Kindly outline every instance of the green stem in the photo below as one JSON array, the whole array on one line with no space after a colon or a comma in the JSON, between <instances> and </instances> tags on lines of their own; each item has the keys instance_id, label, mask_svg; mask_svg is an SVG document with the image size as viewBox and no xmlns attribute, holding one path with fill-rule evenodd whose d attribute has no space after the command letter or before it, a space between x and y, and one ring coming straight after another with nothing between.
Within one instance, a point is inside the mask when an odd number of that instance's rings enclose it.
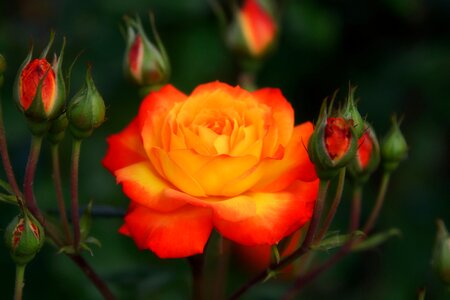
<instances>
[{"instance_id":1,"label":"green stem","mask_svg":"<svg viewBox=\"0 0 450 300\"><path fill-rule=\"evenodd\" d=\"M371 231L378 217L384 202L385 197L387 189L389 184L390 178L390 172L385 172L383 175L375 205L368 219L363 228L363 231L367 234Z\"/></svg>"},{"instance_id":2,"label":"green stem","mask_svg":"<svg viewBox=\"0 0 450 300\"><path fill-rule=\"evenodd\" d=\"M350 219L349 226L349 232L351 233L358 229L360 220L361 205L362 193L362 185L357 183L353 186L352 206Z\"/></svg>"},{"instance_id":3,"label":"green stem","mask_svg":"<svg viewBox=\"0 0 450 300\"><path fill-rule=\"evenodd\" d=\"M9 157L7 143L5 131L3 119L2 100L0 94L0 153L2 160L3 167L9 183L15 195L19 199L21 199L21 193L18 185L16 179Z\"/></svg>"},{"instance_id":4,"label":"green stem","mask_svg":"<svg viewBox=\"0 0 450 300\"><path fill-rule=\"evenodd\" d=\"M256 72L242 71L238 76L238 84L243 88L249 91L253 91L257 89L256 80Z\"/></svg>"},{"instance_id":5,"label":"green stem","mask_svg":"<svg viewBox=\"0 0 450 300\"><path fill-rule=\"evenodd\" d=\"M205 286L204 281L205 283L204 272L204 255L196 255L188 257L188 260L191 266L193 284L192 289L192 299L195 300L203 300L205 299L203 291L203 289Z\"/></svg>"},{"instance_id":6,"label":"green stem","mask_svg":"<svg viewBox=\"0 0 450 300\"><path fill-rule=\"evenodd\" d=\"M43 138L42 136L33 135L32 138L28 160L26 167L24 179L24 183L23 187L26 205L27 209L32 213L41 224L45 223L44 217L37 205L33 189L34 179L37 165L41 149Z\"/></svg>"},{"instance_id":7,"label":"green stem","mask_svg":"<svg viewBox=\"0 0 450 300\"><path fill-rule=\"evenodd\" d=\"M26 264L16 264L16 270L15 287L14 300L22 300L24 281L24 276Z\"/></svg>"},{"instance_id":8,"label":"green stem","mask_svg":"<svg viewBox=\"0 0 450 300\"><path fill-rule=\"evenodd\" d=\"M314 242L320 242L324 236L327 232L333 220L341 200L344 187L345 179L346 168L342 168L339 172L337 188L336 189L336 193L327 215L324 221L323 225L316 238Z\"/></svg>"},{"instance_id":9,"label":"green stem","mask_svg":"<svg viewBox=\"0 0 450 300\"><path fill-rule=\"evenodd\" d=\"M65 206L65 202L62 188L60 168L59 151L59 144L51 144L51 152L53 175L53 180L55 188L57 202L58 208L60 215L61 222L63 226L66 238L67 243L70 243L71 239L70 227L68 220Z\"/></svg>"},{"instance_id":10,"label":"green stem","mask_svg":"<svg viewBox=\"0 0 450 300\"><path fill-rule=\"evenodd\" d=\"M71 171L71 209L73 229L73 245L75 250L78 251L80 240L79 213L78 194L78 177L79 163L81 144L81 140L74 138L72 146Z\"/></svg>"},{"instance_id":11,"label":"green stem","mask_svg":"<svg viewBox=\"0 0 450 300\"><path fill-rule=\"evenodd\" d=\"M224 299L226 283L227 283L227 276L229 263L231 243L230 241L220 236L219 241L219 253L218 264L216 273L217 275L215 279L215 284L213 293L214 299L219 300Z\"/></svg>"},{"instance_id":12,"label":"green stem","mask_svg":"<svg viewBox=\"0 0 450 300\"><path fill-rule=\"evenodd\" d=\"M313 213L308 230L304 239L301 246L295 251L290 255L281 260L279 263L274 263L270 265L268 269L258 274L250 280L234 293L229 299L237 299L241 296L251 288L257 284L263 281L275 271L282 269L294 261L299 258L310 250L310 245L314 240L319 223L327 193L329 185L329 180L320 180L319 187L318 197L316 201Z\"/></svg>"}]
</instances>

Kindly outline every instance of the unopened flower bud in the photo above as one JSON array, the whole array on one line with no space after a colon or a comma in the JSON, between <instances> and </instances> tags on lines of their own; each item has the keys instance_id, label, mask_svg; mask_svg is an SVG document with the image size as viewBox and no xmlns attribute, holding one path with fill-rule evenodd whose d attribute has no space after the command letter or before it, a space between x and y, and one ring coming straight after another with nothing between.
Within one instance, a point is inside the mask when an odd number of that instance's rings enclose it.
<instances>
[{"instance_id":1,"label":"unopened flower bud","mask_svg":"<svg viewBox=\"0 0 450 300\"><path fill-rule=\"evenodd\" d=\"M309 141L308 147L308 151L310 158L314 165L319 178L324 179L330 179L338 173L339 169L347 165L355 156L357 144L357 139L352 120L347 120L341 116L332 117L328 117L326 105L326 100L321 108L321 112L314 131Z\"/></svg>"},{"instance_id":2,"label":"unopened flower bud","mask_svg":"<svg viewBox=\"0 0 450 300\"><path fill-rule=\"evenodd\" d=\"M26 264L33 259L36 254L41 248L44 242L45 235L44 230L40 223L35 218L30 215L25 216L23 215L17 215L7 227L5 231L5 242L10 251L11 256L15 263L22 265Z\"/></svg>"},{"instance_id":3,"label":"unopened flower bud","mask_svg":"<svg viewBox=\"0 0 450 300\"><path fill-rule=\"evenodd\" d=\"M47 60L46 56L53 42L54 34L52 33L48 44L39 58L32 59L32 48L17 74L14 92L15 98L19 108L24 114L28 120L29 126L33 134L41 135L48 129L49 121L59 116L64 106L65 100L65 85L61 68L62 60L64 49L64 42L59 57L55 56L51 65Z\"/></svg>"},{"instance_id":4,"label":"unopened flower bud","mask_svg":"<svg viewBox=\"0 0 450 300\"><path fill-rule=\"evenodd\" d=\"M437 220L437 234L433 252L432 265L435 272L439 277L446 285L450 286L450 237L448 232L443 221L441 220Z\"/></svg>"},{"instance_id":5,"label":"unopened flower bud","mask_svg":"<svg viewBox=\"0 0 450 300\"><path fill-rule=\"evenodd\" d=\"M348 166L348 169L354 180L361 182L365 182L369 177L377 168L379 164L380 160L380 151L379 147L378 140L373 129L369 124L365 123L365 129L363 135L359 139L357 144L357 148L356 155Z\"/></svg>"},{"instance_id":6,"label":"unopened flower bud","mask_svg":"<svg viewBox=\"0 0 450 300\"><path fill-rule=\"evenodd\" d=\"M4 57L0 53L0 87L2 87L4 80L4 73L6 69L6 61Z\"/></svg>"},{"instance_id":7,"label":"unopened flower bud","mask_svg":"<svg viewBox=\"0 0 450 300\"><path fill-rule=\"evenodd\" d=\"M398 120L394 117L392 120L392 125L390 130L384 138L381 147L381 153L382 155L384 168L386 172L390 172L394 171L402 160L406 159L408 151L408 147L403 135L400 130Z\"/></svg>"},{"instance_id":8,"label":"unopened flower bud","mask_svg":"<svg viewBox=\"0 0 450 300\"><path fill-rule=\"evenodd\" d=\"M127 27L127 48L125 53L124 66L125 75L136 84L142 87L157 86L164 84L168 81L170 74L170 64L163 45L152 22L153 31L156 42L156 45L151 43L144 30L140 19L133 20L126 17Z\"/></svg>"},{"instance_id":9,"label":"unopened flower bud","mask_svg":"<svg viewBox=\"0 0 450 300\"><path fill-rule=\"evenodd\" d=\"M49 128L47 137L53 145L54 144L59 144L63 139L65 135L65 131L68 126L68 120L66 114L67 113L62 113L57 119L52 122L50 128Z\"/></svg>"},{"instance_id":10,"label":"unopened flower bud","mask_svg":"<svg viewBox=\"0 0 450 300\"><path fill-rule=\"evenodd\" d=\"M82 139L90 136L95 128L99 127L104 122L105 116L105 106L104 101L97 89L92 78L90 68L88 68L86 76L85 84L77 94L73 97L68 106L67 115L70 130L73 136L78 139Z\"/></svg>"},{"instance_id":11,"label":"unopened flower bud","mask_svg":"<svg viewBox=\"0 0 450 300\"><path fill-rule=\"evenodd\" d=\"M227 36L227 44L230 49L242 56L249 58L260 59L272 49L275 43L277 35L277 25L273 14L273 10L271 1L253 0L245 0L242 7L234 11L234 18L228 29Z\"/></svg>"}]
</instances>

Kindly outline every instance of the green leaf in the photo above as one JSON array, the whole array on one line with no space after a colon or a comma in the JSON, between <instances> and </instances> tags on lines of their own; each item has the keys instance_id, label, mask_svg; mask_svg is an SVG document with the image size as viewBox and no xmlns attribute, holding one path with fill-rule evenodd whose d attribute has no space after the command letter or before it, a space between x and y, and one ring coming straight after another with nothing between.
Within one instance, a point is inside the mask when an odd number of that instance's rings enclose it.
<instances>
[{"instance_id":1,"label":"green leaf","mask_svg":"<svg viewBox=\"0 0 450 300\"><path fill-rule=\"evenodd\" d=\"M102 246L100 241L96 238L91 236L89 237L85 240L85 243L90 244L96 245L96 246L100 247Z\"/></svg>"},{"instance_id":2,"label":"green leaf","mask_svg":"<svg viewBox=\"0 0 450 300\"><path fill-rule=\"evenodd\" d=\"M0 193L0 201L10 204L16 205L18 204L17 199L18 198L14 195L7 194L1 193Z\"/></svg>"},{"instance_id":3,"label":"green leaf","mask_svg":"<svg viewBox=\"0 0 450 300\"><path fill-rule=\"evenodd\" d=\"M382 244L392 237L397 237L401 236L401 231L395 227L384 232L379 233L371 236L365 240L361 242L357 243L356 242L352 248L352 251L355 252L368 250L376 247Z\"/></svg>"},{"instance_id":4,"label":"green leaf","mask_svg":"<svg viewBox=\"0 0 450 300\"><path fill-rule=\"evenodd\" d=\"M348 234L339 234L338 232L334 232L323 239L318 243L310 246L311 249L317 251L327 251L336 248L340 247L346 243L350 240L354 240L363 238L365 235L365 233L361 231L355 231L355 232Z\"/></svg>"},{"instance_id":5,"label":"green leaf","mask_svg":"<svg viewBox=\"0 0 450 300\"><path fill-rule=\"evenodd\" d=\"M92 201L90 201L88 205L86 207L80 219L80 239L83 243L88 237L91 229L92 221L92 214L91 216L92 208Z\"/></svg>"},{"instance_id":6,"label":"green leaf","mask_svg":"<svg viewBox=\"0 0 450 300\"><path fill-rule=\"evenodd\" d=\"M3 180L0 179L0 187L4 189L4 190L10 194L14 194L11 187L8 183Z\"/></svg>"},{"instance_id":7,"label":"green leaf","mask_svg":"<svg viewBox=\"0 0 450 300\"><path fill-rule=\"evenodd\" d=\"M59 254L64 253L71 255L73 255L77 253L74 248L73 245L69 245L61 247L57 253Z\"/></svg>"}]
</instances>

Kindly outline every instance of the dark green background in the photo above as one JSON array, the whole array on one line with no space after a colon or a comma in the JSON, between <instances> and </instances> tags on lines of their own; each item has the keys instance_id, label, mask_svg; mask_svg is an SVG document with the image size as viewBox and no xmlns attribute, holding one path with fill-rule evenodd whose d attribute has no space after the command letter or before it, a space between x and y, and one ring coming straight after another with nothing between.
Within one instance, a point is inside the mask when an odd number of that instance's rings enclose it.
<instances>
[{"instance_id":1,"label":"dark green background","mask_svg":"<svg viewBox=\"0 0 450 300\"><path fill-rule=\"evenodd\" d=\"M381 137L388 129L390 114L396 113L405 117L402 127L410 148L408 160L394 173L384 209L376 229L380 231L394 227L400 228L404 235L374 250L347 258L305 290L302 299L414 299L417 288L425 286L428 290L428 299L445 299L445 290L429 268L435 232L435 219L440 217L450 226L449 152L450 84L450 2L446 0L423 0L321 1L284 1L278 51L269 57L258 78L259 86L279 87L295 108L298 122L315 119L322 99L339 87L343 98L349 80L359 86L360 110L374 126ZM1 0L0 5L0 52L7 58L9 66L3 91L5 120L11 155L18 177L22 179L28 151L29 134L11 98L13 80L17 69L27 53L31 38L38 52L47 43L50 28L57 31L56 48L58 52L63 34L67 37L66 66L80 51L84 51L73 73L73 91L79 88L83 80L86 63L92 63L94 79L108 106L106 123L82 147L80 170L81 201L86 204L91 198L98 204L106 204L125 209L128 203L114 179L100 164L106 150L105 136L122 129L136 113L140 100L136 89L124 81L122 74L122 61L125 44L119 30L123 14L138 14L146 20L147 11L153 11L173 67L172 83L187 94L199 83L220 80L234 84L236 71L232 56L224 46L216 19L206 0L147 0L94 0L90 1L34 0L9 1ZM100 218L95 220L93 233L103 244L88 260L110 284L120 299L185 299L189 297L190 282L187 264L182 260L158 260L148 251L138 251L131 240L116 233L122 220ZM47 244L27 269L25 299L98 299L99 295L77 268L70 261ZM35 183L35 189L41 208L48 209L56 206L50 177L48 147L45 146ZM12 299L14 267L4 246L0 246L0 290L2 299ZM247 299L277 299L289 285L282 281L273 281L253 290ZM368 215L381 174L376 172L365 192L363 215ZM332 229L346 229L349 201L347 193ZM4 228L16 212L15 208L0 203L0 229ZM68 161L70 153L70 139L63 143L63 182L68 187ZM230 292L247 277L233 267Z\"/></svg>"}]
</instances>

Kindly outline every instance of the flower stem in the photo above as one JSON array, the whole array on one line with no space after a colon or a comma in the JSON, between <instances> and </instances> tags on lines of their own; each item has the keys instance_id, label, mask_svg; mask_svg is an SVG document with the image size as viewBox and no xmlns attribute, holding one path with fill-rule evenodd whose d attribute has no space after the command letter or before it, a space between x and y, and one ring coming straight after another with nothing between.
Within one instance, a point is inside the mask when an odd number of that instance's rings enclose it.
<instances>
[{"instance_id":1,"label":"flower stem","mask_svg":"<svg viewBox=\"0 0 450 300\"><path fill-rule=\"evenodd\" d=\"M389 184L390 178L390 172L385 172L383 175L379 191L374 208L373 208L371 213L363 228L363 232L367 234L371 231L378 217L384 202L385 197L387 189Z\"/></svg>"},{"instance_id":2,"label":"flower stem","mask_svg":"<svg viewBox=\"0 0 450 300\"><path fill-rule=\"evenodd\" d=\"M79 267L96 287L98 290L106 300L114 300L116 299L106 284L95 272L92 268L81 255L77 254L73 255L68 255L72 260L75 264L76 263Z\"/></svg>"},{"instance_id":3,"label":"flower stem","mask_svg":"<svg viewBox=\"0 0 450 300\"><path fill-rule=\"evenodd\" d=\"M205 298L203 293L204 283L205 282L203 274L204 274L204 255L194 255L194 256L187 257L191 267L193 284L192 293L192 299L195 300L204 300Z\"/></svg>"},{"instance_id":4,"label":"flower stem","mask_svg":"<svg viewBox=\"0 0 450 300\"><path fill-rule=\"evenodd\" d=\"M347 169L343 168L339 171L338 182L335 196L331 205L328 213L325 219L322 227L316 237L315 242L319 242L324 236L327 232L333 220L341 200L344 187L346 170Z\"/></svg>"},{"instance_id":5,"label":"flower stem","mask_svg":"<svg viewBox=\"0 0 450 300\"><path fill-rule=\"evenodd\" d=\"M7 177L9 183L16 197L19 199L21 198L21 193L18 185L16 179L10 160L9 156L4 125L3 119L2 100L0 94L0 153L2 160L2 164Z\"/></svg>"},{"instance_id":6,"label":"flower stem","mask_svg":"<svg viewBox=\"0 0 450 300\"><path fill-rule=\"evenodd\" d=\"M252 287L259 283L263 281L275 271L282 269L306 253L310 250L310 245L314 240L319 223L327 193L329 185L329 180L320 180L319 187L318 197L316 201L313 213L308 230L304 239L301 246L295 251L290 255L283 259L278 263L271 264L268 269L258 274L250 280L234 293L229 299L237 299L241 296Z\"/></svg>"},{"instance_id":7,"label":"flower stem","mask_svg":"<svg viewBox=\"0 0 450 300\"><path fill-rule=\"evenodd\" d=\"M65 202L62 188L60 168L59 151L59 144L51 144L51 152L53 175L53 180L55 188L57 202L58 208L60 215L61 222L63 226L66 238L67 243L70 243L71 239L70 227L68 220L65 206Z\"/></svg>"},{"instance_id":8,"label":"flower stem","mask_svg":"<svg viewBox=\"0 0 450 300\"><path fill-rule=\"evenodd\" d=\"M216 275L214 290L213 294L213 298L217 300L225 299L225 289L227 278L228 269L230 257L230 252L231 242L220 235L219 242L219 250L218 248L219 253L218 264L216 272L217 276Z\"/></svg>"},{"instance_id":9,"label":"flower stem","mask_svg":"<svg viewBox=\"0 0 450 300\"><path fill-rule=\"evenodd\" d=\"M34 194L33 187L36 168L38 162L42 144L43 138L42 136L33 135L32 138L28 160L26 167L23 187L26 205L27 209L32 213L41 224L45 223L44 217L37 205Z\"/></svg>"},{"instance_id":10,"label":"flower stem","mask_svg":"<svg viewBox=\"0 0 450 300\"><path fill-rule=\"evenodd\" d=\"M71 171L71 210L73 229L73 245L75 250L78 251L80 240L79 212L78 195L78 177L79 163L81 144L81 140L74 138L72 146Z\"/></svg>"},{"instance_id":11,"label":"flower stem","mask_svg":"<svg viewBox=\"0 0 450 300\"><path fill-rule=\"evenodd\" d=\"M24 276L26 264L16 264L16 270L15 287L14 300L22 300L24 281Z\"/></svg>"},{"instance_id":12,"label":"flower stem","mask_svg":"<svg viewBox=\"0 0 450 300\"><path fill-rule=\"evenodd\" d=\"M360 220L361 205L362 193L362 185L357 183L356 182L353 188L352 205L350 218L349 227L349 233L351 233L358 229Z\"/></svg>"}]
</instances>

